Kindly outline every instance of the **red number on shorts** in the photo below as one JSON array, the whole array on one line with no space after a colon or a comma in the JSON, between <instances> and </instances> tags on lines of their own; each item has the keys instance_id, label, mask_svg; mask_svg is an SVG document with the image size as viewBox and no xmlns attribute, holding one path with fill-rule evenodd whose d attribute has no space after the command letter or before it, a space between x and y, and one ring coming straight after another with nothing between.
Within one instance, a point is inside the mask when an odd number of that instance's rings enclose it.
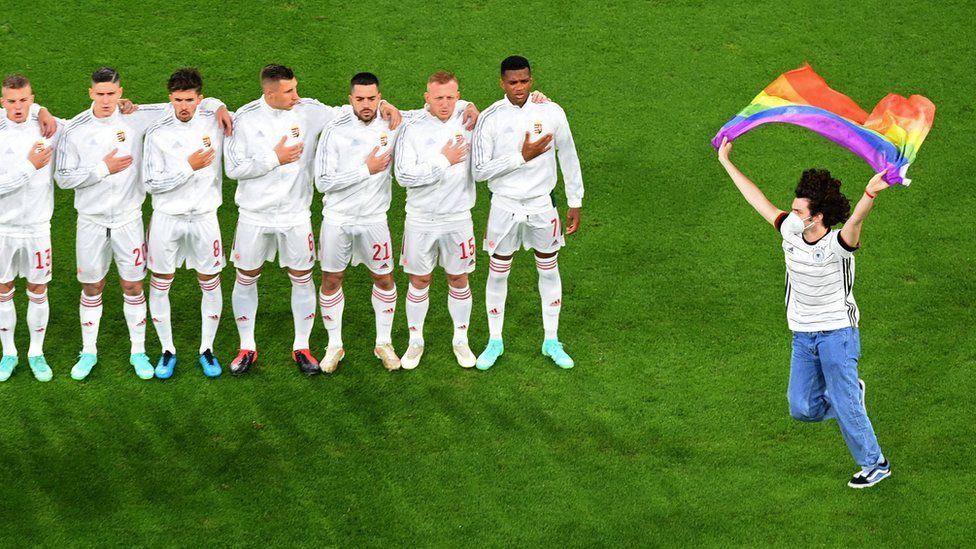
<instances>
[{"instance_id":1,"label":"red number on shorts","mask_svg":"<svg viewBox=\"0 0 976 549\"><path fill-rule=\"evenodd\" d=\"M144 257L145 259L145 253L142 247L134 248L132 252L135 256L135 261L134 265L139 266L143 265Z\"/></svg>"},{"instance_id":2,"label":"red number on shorts","mask_svg":"<svg viewBox=\"0 0 976 549\"><path fill-rule=\"evenodd\" d=\"M221 243L219 239L213 242L213 253L214 257L219 257L221 254Z\"/></svg>"},{"instance_id":3,"label":"red number on shorts","mask_svg":"<svg viewBox=\"0 0 976 549\"><path fill-rule=\"evenodd\" d=\"M554 238L558 236L559 226L559 219L557 218L553 218L550 223L553 225L553 236Z\"/></svg>"},{"instance_id":4,"label":"red number on shorts","mask_svg":"<svg viewBox=\"0 0 976 549\"><path fill-rule=\"evenodd\" d=\"M372 260L376 261L390 260L390 243L383 243L382 245L378 244L373 244L374 255ZM383 257L380 256L381 253L385 253Z\"/></svg>"},{"instance_id":5,"label":"red number on shorts","mask_svg":"<svg viewBox=\"0 0 976 549\"><path fill-rule=\"evenodd\" d=\"M310 251L314 251L315 246L314 243L314 238L312 233L309 233L308 238L308 242Z\"/></svg>"},{"instance_id":6,"label":"red number on shorts","mask_svg":"<svg viewBox=\"0 0 976 549\"><path fill-rule=\"evenodd\" d=\"M36 269L43 269L45 266L50 267L52 263L52 251L50 248L42 252L35 252L35 256L37 261Z\"/></svg>"},{"instance_id":7,"label":"red number on shorts","mask_svg":"<svg viewBox=\"0 0 976 549\"><path fill-rule=\"evenodd\" d=\"M473 237L466 242L459 243L461 251L460 259L464 260L472 257L475 253L475 241Z\"/></svg>"}]
</instances>

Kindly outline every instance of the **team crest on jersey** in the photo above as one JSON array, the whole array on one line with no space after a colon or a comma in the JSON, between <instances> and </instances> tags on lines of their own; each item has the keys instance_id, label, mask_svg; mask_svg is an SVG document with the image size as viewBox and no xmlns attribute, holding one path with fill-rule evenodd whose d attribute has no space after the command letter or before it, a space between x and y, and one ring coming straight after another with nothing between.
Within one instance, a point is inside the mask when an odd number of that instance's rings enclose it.
<instances>
[{"instance_id":1,"label":"team crest on jersey","mask_svg":"<svg viewBox=\"0 0 976 549\"><path fill-rule=\"evenodd\" d=\"M817 248L813 250L812 255L813 260L818 263L823 262L825 258L825 252L823 248Z\"/></svg>"},{"instance_id":2,"label":"team crest on jersey","mask_svg":"<svg viewBox=\"0 0 976 549\"><path fill-rule=\"evenodd\" d=\"M125 142L126 140L126 135L123 129L118 129L116 133L116 137L118 142Z\"/></svg>"},{"instance_id":3,"label":"team crest on jersey","mask_svg":"<svg viewBox=\"0 0 976 549\"><path fill-rule=\"evenodd\" d=\"M463 134L460 132L456 132L454 138L455 143L460 142L463 138Z\"/></svg>"},{"instance_id":4,"label":"team crest on jersey","mask_svg":"<svg viewBox=\"0 0 976 549\"><path fill-rule=\"evenodd\" d=\"M211 139L209 135L205 135L202 137L202 141L205 148L210 148L212 147L212 143Z\"/></svg>"},{"instance_id":5,"label":"team crest on jersey","mask_svg":"<svg viewBox=\"0 0 976 549\"><path fill-rule=\"evenodd\" d=\"M533 129L534 133L539 134L541 134L543 130L543 126L542 121L536 120L533 125Z\"/></svg>"},{"instance_id":6,"label":"team crest on jersey","mask_svg":"<svg viewBox=\"0 0 976 549\"><path fill-rule=\"evenodd\" d=\"M295 125L291 127L291 133L292 137L297 138L299 138L301 133L300 131L300 127L297 125Z\"/></svg>"},{"instance_id":7,"label":"team crest on jersey","mask_svg":"<svg viewBox=\"0 0 976 549\"><path fill-rule=\"evenodd\" d=\"M380 144L383 148L387 146L389 141L388 136L387 134L383 133L382 135L381 133L379 140Z\"/></svg>"}]
</instances>

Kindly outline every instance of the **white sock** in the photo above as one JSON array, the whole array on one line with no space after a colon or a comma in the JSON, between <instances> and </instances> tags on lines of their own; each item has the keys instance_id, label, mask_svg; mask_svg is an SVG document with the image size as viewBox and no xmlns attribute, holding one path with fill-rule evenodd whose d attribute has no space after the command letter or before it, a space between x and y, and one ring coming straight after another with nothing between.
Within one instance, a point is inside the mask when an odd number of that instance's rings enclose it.
<instances>
[{"instance_id":1,"label":"white sock","mask_svg":"<svg viewBox=\"0 0 976 549\"><path fill-rule=\"evenodd\" d=\"M502 260L491 256L489 264L489 270L486 288L485 300L488 317L490 339L502 339L502 333L504 321L504 314L508 285L508 279L513 259Z\"/></svg>"},{"instance_id":2,"label":"white sock","mask_svg":"<svg viewBox=\"0 0 976 549\"><path fill-rule=\"evenodd\" d=\"M201 343L199 351L201 354L208 349L212 350L215 337L217 331L222 310L222 292L221 288L220 277L218 276L210 280L198 280L202 292L201 303Z\"/></svg>"},{"instance_id":3,"label":"white sock","mask_svg":"<svg viewBox=\"0 0 976 549\"><path fill-rule=\"evenodd\" d=\"M424 342L423 331L425 319L429 308L429 286L420 290L409 283L405 306L409 332L409 343L423 346Z\"/></svg>"},{"instance_id":4,"label":"white sock","mask_svg":"<svg viewBox=\"0 0 976 549\"><path fill-rule=\"evenodd\" d=\"M562 291L560 274L558 268L557 255L549 258L536 258L536 265L539 276L538 285L541 302L543 325L545 333L545 339L558 339L558 330Z\"/></svg>"},{"instance_id":5,"label":"white sock","mask_svg":"<svg viewBox=\"0 0 976 549\"><path fill-rule=\"evenodd\" d=\"M172 334L171 317L171 307L168 293L172 284L173 279L165 279L152 276L150 280L149 307L151 318L161 345L162 352L168 351L175 354L176 352Z\"/></svg>"},{"instance_id":6,"label":"white sock","mask_svg":"<svg viewBox=\"0 0 976 549\"><path fill-rule=\"evenodd\" d=\"M123 295L124 301L123 310L129 333L131 345L130 354L145 353L145 335L147 320L147 310L145 294L141 292L135 296Z\"/></svg>"},{"instance_id":7,"label":"white sock","mask_svg":"<svg viewBox=\"0 0 976 549\"><path fill-rule=\"evenodd\" d=\"M260 274L250 277L239 272L232 292L232 305L240 338L240 348L247 350L256 350L256 345L254 335L255 320L258 304L257 284Z\"/></svg>"},{"instance_id":8,"label":"white sock","mask_svg":"<svg viewBox=\"0 0 976 549\"><path fill-rule=\"evenodd\" d=\"M28 357L43 356L43 345L50 314L50 307L48 302L47 289L43 293L37 294L28 291L27 294L29 301L27 312L27 324L30 331L30 344L28 352Z\"/></svg>"},{"instance_id":9,"label":"white sock","mask_svg":"<svg viewBox=\"0 0 976 549\"><path fill-rule=\"evenodd\" d=\"M461 288L449 287L448 300L448 309L454 326L453 345L468 344L468 329L472 307L472 295L469 286Z\"/></svg>"},{"instance_id":10,"label":"white sock","mask_svg":"<svg viewBox=\"0 0 976 549\"><path fill-rule=\"evenodd\" d=\"M4 356L17 356L17 351L14 340L14 332L17 320L15 307L13 302L14 290L12 289L8 294L0 294L0 344L2 344L2 352Z\"/></svg>"},{"instance_id":11,"label":"white sock","mask_svg":"<svg viewBox=\"0 0 976 549\"><path fill-rule=\"evenodd\" d=\"M372 303L375 315L376 333L376 346L392 343L391 333L396 310L397 294L396 288L386 291L374 285L372 291Z\"/></svg>"},{"instance_id":12,"label":"white sock","mask_svg":"<svg viewBox=\"0 0 976 549\"><path fill-rule=\"evenodd\" d=\"M89 296L82 292L80 300L80 307L79 312L82 334L83 348L81 353L97 355L97 342L100 320L102 313L102 298L101 294Z\"/></svg>"},{"instance_id":13,"label":"white sock","mask_svg":"<svg viewBox=\"0 0 976 549\"><path fill-rule=\"evenodd\" d=\"M339 348L343 346L342 339L342 317L344 306L344 295L340 287L335 294L327 295L320 291L319 296L323 324L328 334L328 347Z\"/></svg>"},{"instance_id":14,"label":"white sock","mask_svg":"<svg viewBox=\"0 0 976 549\"><path fill-rule=\"evenodd\" d=\"M316 293L312 281L312 273L310 272L305 275L297 277L289 273L292 284L291 303L295 332L293 346L293 350L308 349L310 335L314 324L316 308Z\"/></svg>"}]
</instances>

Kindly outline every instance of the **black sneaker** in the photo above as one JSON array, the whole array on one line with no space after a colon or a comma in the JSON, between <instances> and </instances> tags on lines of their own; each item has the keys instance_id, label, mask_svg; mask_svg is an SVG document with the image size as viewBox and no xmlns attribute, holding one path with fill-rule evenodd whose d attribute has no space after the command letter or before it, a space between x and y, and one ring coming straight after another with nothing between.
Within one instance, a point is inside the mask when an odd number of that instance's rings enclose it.
<instances>
[{"instance_id":1,"label":"black sneaker","mask_svg":"<svg viewBox=\"0 0 976 549\"><path fill-rule=\"evenodd\" d=\"M862 470L855 474L847 485L852 488L858 489L870 487L891 475L891 470L889 462L886 458L884 461L866 472Z\"/></svg>"},{"instance_id":2,"label":"black sneaker","mask_svg":"<svg viewBox=\"0 0 976 549\"><path fill-rule=\"evenodd\" d=\"M231 372L234 376L238 376L242 375L248 371L250 367L257 363L257 355L256 351L241 349L235 359L231 362L230 367Z\"/></svg>"},{"instance_id":3,"label":"black sneaker","mask_svg":"<svg viewBox=\"0 0 976 549\"><path fill-rule=\"evenodd\" d=\"M321 371L318 362L311 354L309 349L301 349L293 351L293 359L298 365L301 372L307 376L318 375Z\"/></svg>"}]
</instances>

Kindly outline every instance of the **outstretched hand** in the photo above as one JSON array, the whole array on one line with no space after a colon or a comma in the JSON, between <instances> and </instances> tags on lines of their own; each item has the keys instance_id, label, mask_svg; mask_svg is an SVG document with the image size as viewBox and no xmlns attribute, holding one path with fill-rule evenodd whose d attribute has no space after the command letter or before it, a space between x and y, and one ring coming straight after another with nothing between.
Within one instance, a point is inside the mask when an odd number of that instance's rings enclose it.
<instances>
[{"instance_id":1,"label":"outstretched hand","mask_svg":"<svg viewBox=\"0 0 976 549\"><path fill-rule=\"evenodd\" d=\"M877 173L870 179L866 188L866 191L874 195L890 186L883 178L887 174L887 170Z\"/></svg>"},{"instance_id":2,"label":"outstretched hand","mask_svg":"<svg viewBox=\"0 0 976 549\"><path fill-rule=\"evenodd\" d=\"M718 158L720 162L724 165L730 162L729 158L732 148L732 143L727 137L723 137L722 142L718 149Z\"/></svg>"}]
</instances>

